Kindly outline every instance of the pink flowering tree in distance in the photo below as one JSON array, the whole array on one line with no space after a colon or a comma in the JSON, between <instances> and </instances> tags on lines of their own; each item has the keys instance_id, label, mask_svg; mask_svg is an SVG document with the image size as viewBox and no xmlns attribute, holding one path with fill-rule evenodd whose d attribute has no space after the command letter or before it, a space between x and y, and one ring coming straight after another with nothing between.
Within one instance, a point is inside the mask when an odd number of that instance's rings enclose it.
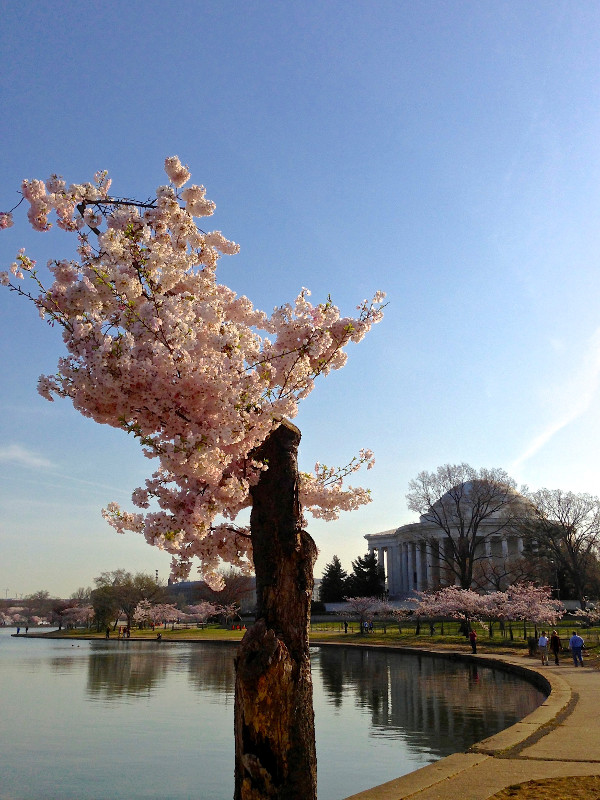
<instances>
[{"instance_id":1,"label":"pink flowering tree in distance","mask_svg":"<svg viewBox=\"0 0 600 800\"><path fill-rule=\"evenodd\" d=\"M116 530L140 532L149 543L173 554L172 575L186 577L195 558L207 583L218 587L220 561L256 570L258 619L244 638L236 664L236 798L301 797L305 800L316 795L316 766L308 642L308 622L316 547L303 527L302 509L327 520L369 501L368 491L344 486L344 478L372 460L372 453L363 450L347 467L334 469L318 464L312 474L298 472L297 455L300 433L288 420L295 416L299 402L313 390L315 379L345 365L347 343L358 342L382 316L383 293L359 305L357 315L345 318L330 300L313 306L306 290L268 315L216 280L218 258L239 250L219 232L203 232L193 218L212 215L214 207L202 186L189 185L190 173L175 156L164 162L169 184L158 187L155 198L143 203L110 195L108 174L98 172L93 183L67 185L61 177L23 181L21 191L34 230L47 231L53 213L60 228L76 236L76 258L50 261L50 285L29 255L21 250L9 271L0 273L0 283L35 305L41 317L62 328L66 351L55 374L39 378L38 390L44 398L67 397L81 414L134 435L158 468L133 494L134 514L111 502L103 513ZM236 523L240 511L251 506L250 528ZM0 229L13 225L12 211L0 214Z\"/></svg>"},{"instance_id":2,"label":"pink flowering tree in distance","mask_svg":"<svg viewBox=\"0 0 600 800\"><path fill-rule=\"evenodd\" d=\"M522 582L507 588L505 606L508 610L509 620L520 620L524 622L523 636L527 639L526 621L532 622L536 625L554 625L559 618L565 613L564 605L559 601L552 598L552 588L548 586L539 587L529 582Z\"/></svg>"},{"instance_id":3,"label":"pink flowering tree in distance","mask_svg":"<svg viewBox=\"0 0 600 800\"><path fill-rule=\"evenodd\" d=\"M88 627L94 615L94 611L92 606L88 604L83 605L76 605L66 609L63 614L63 620L65 624L77 627L78 625Z\"/></svg>"},{"instance_id":4,"label":"pink flowering tree in distance","mask_svg":"<svg viewBox=\"0 0 600 800\"><path fill-rule=\"evenodd\" d=\"M467 636L473 621L479 621L484 617L486 610L485 597L471 590L461 589L456 586L449 586L432 593L418 593L418 603L414 614L427 618L442 617L461 620L464 624L464 631Z\"/></svg>"},{"instance_id":5,"label":"pink flowering tree in distance","mask_svg":"<svg viewBox=\"0 0 600 800\"><path fill-rule=\"evenodd\" d=\"M219 607L214 604L207 601L202 601L199 603L190 605L185 608L186 616L190 621L194 621L199 625L204 625L208 619L216 615L219 611Z\"/></svg>"},{"instance_id":6,"label":"pink flowering tree in distance","mask_svg":"<svg viewBox=\"0 0 600 800\"><path fill-rule=\"evenodd\" d=\"M365 622L370 622L384 604L376 597L346 597L345 600L347 607L343 613L347 616L359 619L359 633L363 633Z\"/></svg>"}]
</instances>

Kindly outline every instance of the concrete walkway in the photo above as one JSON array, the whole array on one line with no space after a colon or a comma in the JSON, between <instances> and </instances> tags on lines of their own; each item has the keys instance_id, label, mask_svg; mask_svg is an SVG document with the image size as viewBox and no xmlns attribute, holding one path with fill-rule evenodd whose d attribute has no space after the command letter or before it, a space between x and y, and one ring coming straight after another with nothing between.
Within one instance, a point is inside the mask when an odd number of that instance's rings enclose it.
<instances>
[{"instance_id":1,"label":"concrete walkway","mask_svg":"<svg viewBox=\"0 0 600 800\"><path fill-rule=\"evenodd\" d=\"M517 724L475 745L466 753L456 753L422 769L353 796L347 800L448 800L485 800L507 786L530 780L567 776L600 775L600 672L588 667L576 668L565 653L560 665L543 667L521 657L503 656L475 656L480 663L500 661L542 674L550 683L551 693L540 707Z\"/></svg>"}]
</instances>

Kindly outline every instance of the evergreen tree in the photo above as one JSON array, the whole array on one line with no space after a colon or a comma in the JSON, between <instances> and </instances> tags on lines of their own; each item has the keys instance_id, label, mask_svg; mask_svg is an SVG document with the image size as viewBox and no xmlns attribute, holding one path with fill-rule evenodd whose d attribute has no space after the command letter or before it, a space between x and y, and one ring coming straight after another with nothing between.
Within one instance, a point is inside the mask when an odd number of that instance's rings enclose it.
<instances>
[{"instance_id":1,"label":"evergreen tree","mask_svg":"<svg viewBox=\"0 0 600 800\"><path fill-rule=\"evenodd\" d=\"M348 580L346 595L350 597L381 597L385 591L385 573L383 567L378 564L376 553L368 553L352 562L353 571Z\"/></svg>"},{"instance_id":2,"label":"evergreen tree","mask_svg":"<svg viewBox=\"0 0 600 800\"><path fill-rule=\"evenodd\" d=\"M332 561L326 565L322 578L319 593L320 600L324 603L329 602L341 602L348 593L348 574L343 568L337 555L334 555Z\"/></svg>"}]
</instances>

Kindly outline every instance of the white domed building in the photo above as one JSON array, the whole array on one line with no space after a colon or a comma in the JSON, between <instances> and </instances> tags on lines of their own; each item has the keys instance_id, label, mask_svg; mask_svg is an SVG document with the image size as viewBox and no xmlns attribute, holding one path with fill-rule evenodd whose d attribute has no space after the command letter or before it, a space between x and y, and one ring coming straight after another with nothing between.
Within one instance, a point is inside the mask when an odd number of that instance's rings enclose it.
<instances>
[{"instance_id":1,"label":"white domed building","mask_svg":"<svg viewBox=\"0 0 600 800\"><path fill-rule=\"evenodd\" d=\"M510 567L523 559L523 541L517 523L531 507L528 501L511 487L504 486L499 493L497 485L491 489L482 481L475 480L465 482L452 488L422 514L418 522L407 524L391 530L365 535L369 552L377 552L379 564L384 565L387 591L390 599L405 597L416 591L436 590L448 585L460 585L461 562L470 561L471 574L478 577L477 588L498 588L498 585L487 584L486 574L509 583Z\"/></svg>"}]
</instances>

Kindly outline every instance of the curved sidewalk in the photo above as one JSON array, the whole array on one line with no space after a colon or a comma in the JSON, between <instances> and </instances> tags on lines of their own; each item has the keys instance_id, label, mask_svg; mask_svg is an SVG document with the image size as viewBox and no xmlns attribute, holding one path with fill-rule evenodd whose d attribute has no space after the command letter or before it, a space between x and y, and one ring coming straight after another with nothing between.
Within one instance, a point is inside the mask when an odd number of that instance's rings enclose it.
<instances>
[{"instance_id":1,"label":"curved sidewalk","mask_svg":"<svg viewBox=\"0 0 600 800\"><path fill-rule=\"evenodd\" d=\"M347 800L485 800L506 787L529 780L567 776L600 775L600 673L588 667L576 668L565 657L559 667L553 665L545 667L530 665L517 656L472 656L482 663L500 661L541 674L550 683L551 693L540 707L515 725L475 745L466 753L457 753L407 775L354 795Z\"/></svg>"}]
</instances>

